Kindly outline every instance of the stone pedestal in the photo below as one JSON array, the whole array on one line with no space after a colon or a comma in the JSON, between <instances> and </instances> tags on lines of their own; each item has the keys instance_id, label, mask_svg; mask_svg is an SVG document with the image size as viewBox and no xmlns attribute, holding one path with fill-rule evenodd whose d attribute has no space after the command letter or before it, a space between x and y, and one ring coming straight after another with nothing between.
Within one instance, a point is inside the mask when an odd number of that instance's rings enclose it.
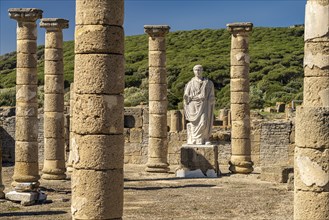
<instances>
[{"instance_id":1,"label":"stone pedestal","mask_svg":"<svg viewBox=\"0 0 329 220\"><path fill-rule=\"evenodd\" d=\"M9 16L17 21L17 46L16 91L16 120L15 143L15 165L12 185L15 186L19 183L30 183L34 182L38 183L39 178L38 155L38 120L37 115L38 111L37 92L37 57L36 53L37 49L37 29L36 20L42 18L42 10L31 8L11 8L9 11Z\"/></svg>"},{"instance_id":2,"label":"stone pedestal","mask_svg":"<svg viewBox=\"0 0 329 220\"><path fill-rule=\"evenodd\" d=\"M168 148L167 144L167 107L168 103L167 96L167 85L166 62L166 51L165 36L169 31L170 27L166 25L145 25L144 28L145 32L149 35L149 136L148 159L146 171L149 172L153 172L164 173L169 171L169 165L167 161Z\"/></svg>"},{"instance_id":3,"label":"stone pedestal","mask_svg":"<svg viewBox=\"0 0 329 220\"><path fill-rule=\"evenodd\" d=\"M181 152L181 158L180 167L176 171L176 177L194 178L209 177L215 178L213 177L218 177L222 174L219 169L218 154L218 145L192 145L186 144L182 145Z\"/></svg>"},{"instance_id":4,"label":"stone pedestal","mask_svg":"<svg viewBox=\"0 0 329 220\"><path fill-rule=\"evenodd\" d=\"M64 128L64 77L63 54L63 37L62 30L68 28L68 20L56 18L46 18L41 20L40 27L45 28L46 29L45 58L45 82L44 89L45 87L44 110L44 165L42 178L50 180L61 180L66 178L65 171L65 151Z\"/></svg>"},{"instance_id":5,"label":"stone pedestal","mask_svg":"<svg viewBox=\"0 0 329 220\"><path fill-rule=\"evenodd\" d=\"M230 87L231 97L231 102L232 138L231 144L232 146L232 153L229 170L234 173L243 173L247 174L253 172L253 164L251 160L250 133L250 119L249 96L249 66L250 62L248 46L249 46L249 33L252 31L253 23L233 23L227 25L228 31L232 34L231 53L231 73L230 71L231 79Z\"/></svg>"},{"instance_id":6,"label":"stone pedestal","mask_svg":"<svg viewBox=\"0 0 329 220\"><path fill-rule=\"evenodd\" d=\"M294 220L303 220L312 219L316 220L329 219L329 170L328 166L329 160L329 95L328 97L329 80L329 0L308 0L306 5L305 18L305 32L304 37L305 41L304 54L304 84L303 103L301 107L297 107L296 118L296 143L294 159L295 175L294 200Z\"/></svg>"},{"instance_id":7,"label":"stone pedestal","mask_svg":"<svg viewBox=\"0 0 329 220\"><path fill-rule=\"evenodd\" d=\"M71 147L73 168L72 179L72 219L97 219L101 220L114 219L122 219L123 211L123 180L124 128L124 34L123 24L124 14L124 0L113 1L103 0L91 0L89 1L76 1L75 55L74 103L73 108Z\"/></svg>"}]
</instances>

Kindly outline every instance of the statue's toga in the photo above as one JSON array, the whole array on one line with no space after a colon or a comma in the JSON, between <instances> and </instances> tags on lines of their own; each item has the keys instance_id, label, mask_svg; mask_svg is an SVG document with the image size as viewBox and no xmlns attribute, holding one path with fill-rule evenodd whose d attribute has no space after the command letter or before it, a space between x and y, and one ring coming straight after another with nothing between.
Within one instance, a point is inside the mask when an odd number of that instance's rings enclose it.
<instances>
[{"instance_id":1,"label":"statue's toga","mask_svg":"<svg viewBox=\"0 0 329 220\"><path fill-rule=\"evenodd\" d=\"M213 115L215 99L214 92L214 86L212 82L206 78L202 77L203 69L201 65L196 65L193 69L195 76L186 84L184 92L184 108L186 119L190 122L187 125L187 144L210 144L209 139L211 133L213 122Z\"/></svg>"}]
</instances>

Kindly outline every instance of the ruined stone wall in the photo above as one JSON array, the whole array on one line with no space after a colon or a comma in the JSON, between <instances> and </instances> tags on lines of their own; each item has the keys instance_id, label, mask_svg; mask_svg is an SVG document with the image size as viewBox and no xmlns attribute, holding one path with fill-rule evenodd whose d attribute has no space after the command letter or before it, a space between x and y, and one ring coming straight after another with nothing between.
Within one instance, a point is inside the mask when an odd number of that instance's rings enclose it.
<instances>
[{"instance_id":1,"label":"ruined stone wall","mask_svg":"<svg viewBox=\"0 0 329 220\"><path fill-rule=\"evenodd\" d=\"M251 157L256 167L262 166L281 165L293 165L294 145L294 124L290 121L279 122L265 121L261 119L251 120ZM148 106L140 107L126 107L124 120L125 134L125 151L124 162L134 164L146 164L148 152L148 130L149 126L148 115ZM14 162L14 148L15 144L14 140L15 132L15 117L7 113L3 116L0 112L0 134L3 152L3 162ZM230 160L231 155L230 130L215 126L213 132L212 141L219 145L219 164L223 165L227 165ZM170 124L169 122L167 128L168 132L168 161L170 165L178 165L180 161L180 148L186 141L187 136L185 130L170 132ZM39 161L43 162L43 112L39 109L39 133L38 137L39 147ZM65 123L65 129L68 129L69 123ZM168 121L170 121L170 113L168 113Z\"/></svg>"}]
</instances>

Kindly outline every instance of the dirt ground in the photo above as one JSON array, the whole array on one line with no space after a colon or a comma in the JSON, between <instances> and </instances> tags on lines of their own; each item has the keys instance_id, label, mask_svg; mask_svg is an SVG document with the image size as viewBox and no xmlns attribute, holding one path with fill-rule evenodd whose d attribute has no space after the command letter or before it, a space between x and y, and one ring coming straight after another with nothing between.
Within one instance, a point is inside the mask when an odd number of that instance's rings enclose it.
<instances>
[{"instance_id":1,"label":"dirt ground","mask_svg":"<svg viewBox=\"0 0 329 220\"><path fill-rule=\"evenodd\" d=\"M230 175L227 171L227 167L222 167L223 176L221 178L209 179L187 179L175 178L174 172L167 174L151 174L143 172L145 166L137 165L126 165L125 168L124 212L123 219L128 220L136 219L139 220L169 220L174 219L183 220L187 219L196 220L202 219L221 220L235 219L238 220L286 220L293 219L293 191L287 191L285 184L278 184L260 181L257 169L255 173L248 175ZM0 219L31 220L41 219L46 220L60 220L71 219L70 214L70 200L71 194L70 181L41 181L42 190L48 195L48 201L43 204L39 204L31 206L25 206L4 200L0 200ZM3 181L6 187L5 192L10 191L10 185L13 172L13 166L3 167Z\"/></svg>"}]
</instances>

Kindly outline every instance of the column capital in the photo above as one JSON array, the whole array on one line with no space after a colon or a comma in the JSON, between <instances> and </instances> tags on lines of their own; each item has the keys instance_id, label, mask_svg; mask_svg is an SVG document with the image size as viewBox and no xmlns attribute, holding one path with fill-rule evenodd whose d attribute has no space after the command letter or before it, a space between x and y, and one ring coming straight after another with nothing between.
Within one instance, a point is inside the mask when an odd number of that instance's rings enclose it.
<instances>
[{"instance_id":1,"label":"column capital","mask_svg":"<svg viewBox=\"0 0 329 220\"><path fill-rule=\"evenodd\" d=\"M252 31L253 25L253 23L249 22L241 22L237 23L233 23L227 24L227 30L231 33L233 33L248 32Z\"/></svg>"},{"instance_id":2,"label":"column capital","mask_svg":"<svg viewBox=\"0 0 329 220\"><path fill-rule=\"evenodd\" d=\"M168 32L169 34L170 26L166 25L165 25L144 25L144 29L145 33L146 33L151 37L164 37Z\"/></svg>"},{"instance_id":3,"label":"column capital","mask_svg":"<svg viewBox=\"0 0 329 220\"><path fill-rule=\"evenodd\" d=\"M9 12L9 16L10 18L18 21L33 22L34 22L39 19L42 18L42 13L44 12L40 9L34 8L11 8L7 11Z\"/></svg>"},{"instance_id":4,"label":"column capital","mask_svg":"<svg viewBox=\"0 0 329 220\"><path fill-rule=\"evenodd\" d=\"M69 26L69 21L65 19L57 18L42 18L40 22L40 27L44 28L48 31L59 31L63 29L67 29Z\"/></svg>"}]
</instances>

